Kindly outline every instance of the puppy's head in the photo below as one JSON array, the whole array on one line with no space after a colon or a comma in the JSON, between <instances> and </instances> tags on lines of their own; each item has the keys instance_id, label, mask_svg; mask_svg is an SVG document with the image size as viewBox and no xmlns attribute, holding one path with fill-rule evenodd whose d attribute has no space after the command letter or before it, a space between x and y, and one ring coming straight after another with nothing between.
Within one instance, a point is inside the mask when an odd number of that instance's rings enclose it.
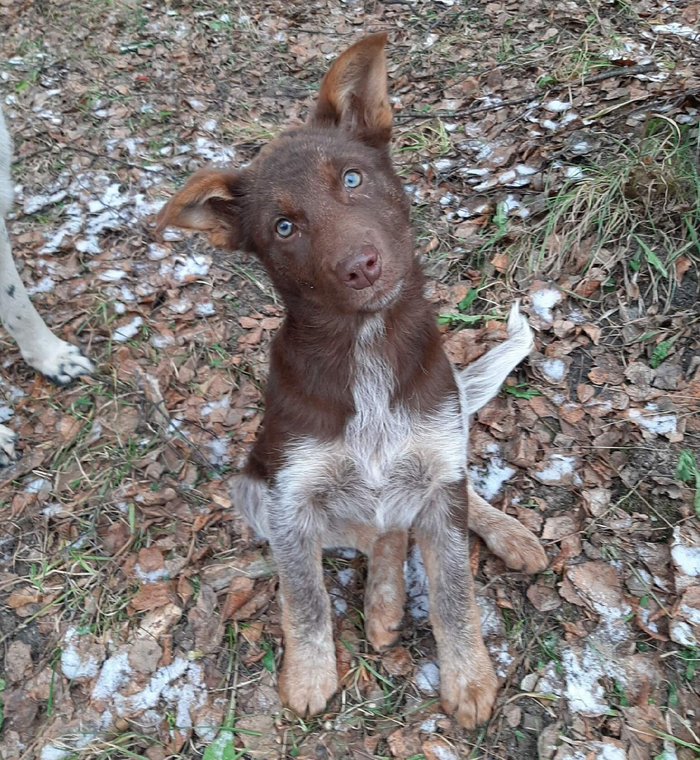
<instances>
[{"instance_id":1,"label":"puppy's head","mask_svg":"<svg viewBox=\"0 0 700 760\"><path fill-rule=\"evenodd\" d=\"M289 130L264 148L246 169L231 172L209 169L198 171L159 213L158 231L168 225L203 230L218 247L250 251L258 255L287 302L303 299L340 312L374 311L385 307L399 295L403 282L413 266L412 238L407 200L390 160L389 147L392 125L384 50L386 34L368 36L344 52L334 63L322 83L316 104L305 126Z\"/></svg>"}]
</instances>

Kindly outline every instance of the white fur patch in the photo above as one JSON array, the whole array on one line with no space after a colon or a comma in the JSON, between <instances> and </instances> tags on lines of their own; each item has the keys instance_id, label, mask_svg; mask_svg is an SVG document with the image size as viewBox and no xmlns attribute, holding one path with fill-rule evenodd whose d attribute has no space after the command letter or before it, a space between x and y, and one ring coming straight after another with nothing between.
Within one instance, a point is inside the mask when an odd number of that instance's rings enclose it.
<instances>
[{"instance_id":1,"label":"white fur patch","mask_svg":"<svg viewBox=\"0 0 700 760\"><path fill-rule=\"evenodd\" d=\"M410 527L422 509L431 502L442 503L441 494L445 486L465 479L469 416L498 392L505 377L531 350L533 334L515 304L508 322L509 339L456 376L459 397L447 398L435 413L424 416L392 402L396 379L382 349L386 338L384 318L376 314L366 319L355 343L352 392L355 410L341 438L328 443L304 436L287 445L284 463L271 487L246 476L239 476L232 481L232 498L254 530L269 537L269 524L281 529L314 529L323 534L325 547L343 545L344 526L363 524L382 532Z\"/></svg>"},{"instance_id":2,"label":"white fur patch","mask_svg":"<svg viewBox=\"0 0 700 760\"><path fill-rule=\"evenodd\" d=\"M421 510L441 488L464 477L466 460L466 435L457 398L448 398L436 413L422 416L392 402L395 385L394 372L383 355L382 346L385 340L385 325L382 317L375 315L366 320L357 337L355 349L352 393L356 412L347 424L342 438L329 444L306 437L291 445L286 454L286 463L276 478L273 501L286 507L274 512L277 519L300 521L318 519L321 513L328 522L320 527L327 534L327 545L336 545L345 523L371 525L381 532L408 528ZM313 505L322 501L327 508L322 511L313 509Z\"/></svg>"}]
</instances>

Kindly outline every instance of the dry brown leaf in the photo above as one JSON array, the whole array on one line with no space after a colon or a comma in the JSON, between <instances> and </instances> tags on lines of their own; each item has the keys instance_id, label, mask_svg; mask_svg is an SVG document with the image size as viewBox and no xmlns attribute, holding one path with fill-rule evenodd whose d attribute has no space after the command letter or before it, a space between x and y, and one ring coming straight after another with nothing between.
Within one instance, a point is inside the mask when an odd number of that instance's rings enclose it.
<instances>
[{"instance_id":1,"label":"dry brown leaf","mask_svg":"<svg viewBox=\"0 0 700 760\"><path fill-rule=\"evenodd\" d=\"M455 748L444 739L440 738L432 738L422 744L422 751L426 760L459 760L459 754Z\"/></svg>"},{"instance_id":2,"label":"dry brown leaf","mask_svg":"<svg viewBox=\"0 0 700 760\"><path fill-rule=\"evenodd\" d=\"M233 578L230 583L227 592L226 598L222 606L222 610L221 615L223 620L230 620L234 615L253 595L254 581L250 578L239 576Z\"/></svg>"},{"instance_id":3,"label":"dry brown leaf","mask_svg":"<svg viewBox=\"0 0 700 760\"><path fill-rule=\"evenodd\" d=\"M16 610L27 605L39 602L42 598L42 594L34 588L30 587L23 587L12 592L5 602L6 605L12 609Z\"/></svg>"},{"instance_id":4,"label":"dry brown leaf","mask_svg":"<svg viewBox=\"0 0 700 760\"><path fill-rule=\"evenodd\" d=\"M409 674L413 668L413 660L408 649L398 646L392 648L382 655L382 664L387 672L393 676L404 676Z\"/></svg>"},{"instance_id":5,"label":"dry brown leaf","mask_svg":"<svg viewBox=\"0 0 700 760\"><path fill-rule=\"evenodd\" d=\"M556 609L561 605L562 601L556 590L540 584L535 583L528 588L526 594L529 600L538 611L543 612L547 612Z\"/></svg>"},{"instance_id":6,"label":"dry brown leaf","mask_svg":"<svg viewBox=\"0 0 700 760\"><path fill-rule=\"evenodd\" d=\"M411 728L403 728L395 731L387 737L387 743L392 756L401 760L406 760L420 753L421 749L421 743L416 733Z\"/></svg>"},{"instance_id":7,"label":"dry brown leaf","mask_svg":"<svg viewBox=\"0 0 700 760\"><path fill-rule=\"evenodd\" d=\"M174 584L170 581L149 583L143 585L130 601L130 607L135 611L148 611L163 607L174 601Z\"/></svg>"}]
</instances>

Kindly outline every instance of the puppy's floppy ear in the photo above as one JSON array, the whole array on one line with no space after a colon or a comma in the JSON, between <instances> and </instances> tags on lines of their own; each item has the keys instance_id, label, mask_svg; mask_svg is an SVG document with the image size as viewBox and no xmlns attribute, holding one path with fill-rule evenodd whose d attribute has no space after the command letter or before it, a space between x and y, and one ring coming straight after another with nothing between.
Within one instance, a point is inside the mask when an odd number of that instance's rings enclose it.
<instances>
[{"instance_id":1,"label":"puppy's floppy ear","mask_svg":"<svg viewBox=\"0 0 700 760\"><path fill-rule=\"evenodd\" d=\"M364 38L353 45L337 58L323 80L315 108L308 120L309 124L315 126L340 126L346 128L355 136L373 146L380 147L388 145L392 128L392 112L389 100L385 51L387 33L378 33Z\"/></svg>"},{"instance_id":2,"label":"puppy's floppy ear","mask_svg":"<svg viewBox=\"0 0 700 760\"><path fill-rule=\"evenodd\" d=\"M244 232L242 228L242 205L245 195L245 173L203 168L190 177L181 190L177 192L159 212L155 231L157 236L168 226L204 231L216 247L233 250L243 246Z\"/></svg>"}]
</instances>

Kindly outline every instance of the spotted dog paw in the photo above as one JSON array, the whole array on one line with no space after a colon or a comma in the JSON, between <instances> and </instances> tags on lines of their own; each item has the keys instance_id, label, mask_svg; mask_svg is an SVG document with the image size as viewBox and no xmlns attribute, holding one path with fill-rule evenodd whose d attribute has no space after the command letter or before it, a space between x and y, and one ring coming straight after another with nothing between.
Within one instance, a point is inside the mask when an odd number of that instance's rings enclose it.
<instances>
[{"instance_id":1,"label":"spotted dog paw","mask_svg":"<svg viewBox=\"0 0 700 760\"><path fill-rule=\"evenodd\" d=\"M0 466L8 466L19 458L19 454L16 449L17 437L16 433L9 428L0 424Z\"/></svg>"},{"instance_id":2,"label":"spotted dog paw","mask_svg":"<svg viewBox=\"0 0 700 760\"><path fill-rule=\"evenodd\" d=\"M94 370L94 364L84 355L79 347L58 339L55 344L49 345L41 356L33 356L27 359L28 363L36 370L41 373L54 384L61 386L69 384L78 377L82 375L91 374Z\"/></svg>"}]
</instances>

